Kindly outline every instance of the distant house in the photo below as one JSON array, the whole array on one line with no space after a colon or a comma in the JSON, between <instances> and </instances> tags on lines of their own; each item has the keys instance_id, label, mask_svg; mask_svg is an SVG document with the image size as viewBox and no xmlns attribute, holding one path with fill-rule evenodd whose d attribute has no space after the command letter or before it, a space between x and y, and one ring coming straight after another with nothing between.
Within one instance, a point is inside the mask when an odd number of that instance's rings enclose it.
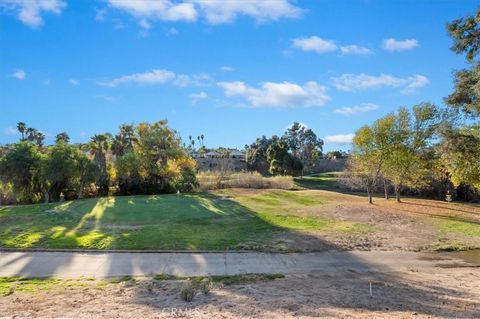
<instances>
[{"instance_id":1,"label":"distant house","mask_svg":"<svg viewBox=\"0 0 480 319\"><path fill-rule=\"evenodd\" d=\"M243 160L245 159L245 153L241 151L235 149L231 151L229 155L231 155L228 157L235 158Z\"/></svg>"},{"instance_id":2,"label":"distant house","mask_svg":"<svg viewBox=\"0 0 480 319\"><path fill-rule=\"evenodd\" d=\"M211 152L207 152L205 155L206 158L218 158L222 157L221 154L215 151L209 151Z\"/></svg>"}]
</instances>

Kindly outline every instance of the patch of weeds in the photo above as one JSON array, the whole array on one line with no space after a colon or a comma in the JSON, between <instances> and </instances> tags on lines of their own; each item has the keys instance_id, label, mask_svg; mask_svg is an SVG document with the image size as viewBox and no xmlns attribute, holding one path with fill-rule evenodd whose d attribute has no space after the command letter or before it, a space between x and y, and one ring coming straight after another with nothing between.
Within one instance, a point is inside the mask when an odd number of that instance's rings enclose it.
<instances>
[{"instance_id":1,"label":"patch of weeds","mask_svg":"<svg viewBox=\"0 0 480 319\"><path fill-rule=\"evenodd\" d=\"M191 302L195 296L197 290L195 284L191 281L186 281L182 286L180 293L182 300L189 302Z\"/></svg>"},{"instance_id":2,"label":"patch of weeds","mask_svg":"<svg viewBox=\"0 0 480 319\"><path fill-rule=\"evenodd\" d=\"M169 280L183 280L188 278L186 277L177 276L166 274L167 273L163 273L155 275L153 279L158 281Z\"/></svg>"},{"instance_id":3,"label":"patch of weeds","mask_svg":"<svg viewBox=\"0 0 480 319\"><path fill-rule=\"evenodd\" d=\"M123 277L115 278L111 279L110 282L110 283L115 284L121 283L123 282L134 281L134 278L131 276L121 276Z\"/></svg>"},{"instance_id":4,"label":"patch of weeds","mask_svg":"<svg viewBox=\"0 0 480 319\"><path fill-rule=\"evenodd\" d=\"M221 283L227 285L234 285L254 283L264 281L272 281L276 279L281 279L286 277L282 274L277 274L244 274L240 275L222 276L212 276L211 278L213 283Z\"/></svg>"},{"instance_id":5,"label":"patch of weeds","mask_svg":"<svg viewBox=\"0 0 480 319\"><path fill-rule=\"evenodd\" d=\"M439 223L439 229L444 232L451 233L461 234L467 236L476 237L480 237L480 226L478 223L474 222L454 220L444 220Z\"/></svg>"},{"instance_id":6,"label":"patch of weeds","mask_svg":"<svg viewBox=\"0 0 480 319\"><path fill-rule=\"evenodd\" d=\"M441 243L443 244L438 244L433 247L433 250L439 252L455 252L464 251L468 249L468 248L462 245L455 243Z\"/></svg>"}]
</instances>

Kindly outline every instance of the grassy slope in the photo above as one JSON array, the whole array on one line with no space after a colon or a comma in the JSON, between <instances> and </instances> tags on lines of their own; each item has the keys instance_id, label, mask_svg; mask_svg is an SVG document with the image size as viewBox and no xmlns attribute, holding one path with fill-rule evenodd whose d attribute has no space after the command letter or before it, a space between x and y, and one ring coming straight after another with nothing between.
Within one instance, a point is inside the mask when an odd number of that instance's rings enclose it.
<instances>
[{"instance_id":1,"label":"grassy slope","mask_svg":"<svg viewBox=\"0 0 480 319\"><path fill-rule=\"evenodd\" d=\"M242 248L268 249L275 232L330 229L347 232L366 229L363 225L347 222L321 218L296 216L295 212L302 208L324 204L326 199L303 192L278 191L265 192L260 195L239 197L234 200L223 194L206 194L114 197L82 200L62 203L0 208L0 247L9 247L123 249L208 249L217 250Z\"/></svg>"}]
</instances>

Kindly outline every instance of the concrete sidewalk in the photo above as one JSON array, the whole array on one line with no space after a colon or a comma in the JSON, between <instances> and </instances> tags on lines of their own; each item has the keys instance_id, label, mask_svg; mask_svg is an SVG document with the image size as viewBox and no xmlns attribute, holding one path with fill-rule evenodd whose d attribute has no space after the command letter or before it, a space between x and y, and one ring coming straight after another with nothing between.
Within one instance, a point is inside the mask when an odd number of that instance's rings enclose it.
<instances>
[{"instance_id":1,"label":"concrete sidewalk","mask_svg":"<svg viewBox=\"0 0 480 319\"><path fill-rule=\"evenodd\" d=\"M128 275L137 276L147 276L161 273L182 276L219 275L230 275L246 273L285 273L328 272L343 271L349 269L360 272L373 271L380 271L384 272L434 268L441 264L445 266L456 264L469 265L459 259L439 254L433 254L397 251L392 252L380 251L353 251L349 252L335 252L292 254L246 253L87 253L61 252L0 252L0 276L75 278L82 277L103 278Z\"/></svg>"}]
</instances>

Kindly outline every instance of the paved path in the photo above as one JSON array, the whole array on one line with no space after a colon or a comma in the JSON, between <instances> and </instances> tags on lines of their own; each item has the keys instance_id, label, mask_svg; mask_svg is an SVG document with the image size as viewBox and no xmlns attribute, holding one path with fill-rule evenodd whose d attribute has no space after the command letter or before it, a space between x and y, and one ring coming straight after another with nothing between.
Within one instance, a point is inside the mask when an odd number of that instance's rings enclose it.
<instances>
[{"instance_id":1,"label":"paved path","mask_svg":"<svg viewBox=\"0 0 480 319\"><path fill-rule=\"evenodd\" d=\"M164 273L181 276L216 275L229 275L245 273L283 273L332 272L350 269L361 272L372 271L402 271L412 269L434 270L440 264L466 264L461 260L443 255L409 252L356 251L352 252L332 252L299 254L231 253L81 253L59 252L0 252L0 276L75 278L83 276L87 277L102 278L127 275L142 276Z\"/></svg>"}]
</instances>

